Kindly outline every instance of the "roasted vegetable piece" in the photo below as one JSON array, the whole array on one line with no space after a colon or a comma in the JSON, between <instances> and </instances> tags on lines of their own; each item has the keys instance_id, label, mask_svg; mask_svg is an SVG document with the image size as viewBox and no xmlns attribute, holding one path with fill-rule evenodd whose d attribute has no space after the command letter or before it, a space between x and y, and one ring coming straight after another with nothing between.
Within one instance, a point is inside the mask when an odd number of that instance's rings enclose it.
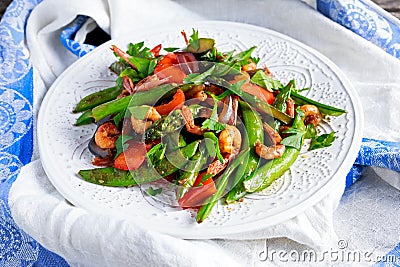
<instances>
[{"instance_id":1,"label":"roasted vegetable piece","mask_svg":"<svg viewBox=\"0 0 400 267\"><path fill-rule=\"evenodd\" d=\"M99 105L115 99L122 91L122 89L116 86L117 87L113 87L102 90L98 92L96 92L85 97L79 102L73 112L77 113L91 109Z\"/></svg>"},{"instance_id":2,"label":"roasted vegetable piece","mask_svg":"<svg viewBox=\"0 0 400 267\"><path fill-rule=\"evenodd\" d=\"M125 170L135 170L139 168L145 159L146 153L146 147L144 142L142 142L134 140L130 140L126 143L128 144L128 148L123 152L118 155L114 162L114 167L118 169Z\"/></svg>"},{"instance_id":3,"label":"roasted vegetable piece","mask_svg":"<svg viewBox=\"0 0 400 267\"><path fill-rule=\"evenodd\" d=\"M157 111L160 115L168 115L172 110L181 108L185 100L185 96L184 92L180 89L179 88L173 97L173 98L171 101L165 104L155 107Z\"/></svg>"},{"instance_id":4,"label":"roasted vegetable piece","mask_svg":"<svg viewBox=\"0 0 400 267\"><path fill-rule=\"evenodd\" d=\"M204 54L213 49L215 43L214 39L208 38L200 38L195 42L197 42L196 45L192 44L188 44L186 51L196 54Z\"/></svg>"},{"instance_id":5,"label":"roasted vegetable piece","mask_svg":"<svg viewBox=\"0 0 400 267\"><path fill-rule=\"evenodd\" d=\"M247 163L243 175L240 177L234 177L240 179L233 179L231 183L235 185L228 194L226 198L226 203L232 203L240 199L245 196L247 192L243 185L243 181L251 175L257 168L260 160L254 149L256 143L259 141L263 142L264 138L264 133L263 128L262 121L260 117L246 102L240 101L239 103L242 113L243 120L245 127L249 145L250 147L249 158Z\"/></svg>"}]
</instances>

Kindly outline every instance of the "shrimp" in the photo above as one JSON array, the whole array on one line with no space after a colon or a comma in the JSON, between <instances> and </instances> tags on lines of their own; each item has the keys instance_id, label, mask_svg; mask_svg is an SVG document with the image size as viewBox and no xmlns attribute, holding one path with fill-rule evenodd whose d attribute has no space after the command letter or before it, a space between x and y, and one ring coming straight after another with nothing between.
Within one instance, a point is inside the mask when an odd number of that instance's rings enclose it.
<instances>
[{"instance_id":1,"label":"shrimp","mask_svg":"<svg viewBox=\"0 0 400 267\"><path fill-rule=\"evenodd\" d=\"M241 132L234 126L228 125L220 134L218 139L218 143L220 151L223 155L223 163L218 159L210 164L207 170L207 174L211 174L213 177L225 169L230 161L239 153L242 141Z\"/></svg>"},{"instance_id":2,"label":"shrimp","mask_svg":"<svg viewBox=\"0 0 400 267\"><path fill-rule=\"evenodd\" d=\"M304 113L303 122L304 120L305 125L312 124L315 126L317 126L322 120L322 115L319 110L315 105L311 105L307 104L306 105L302 105L300 108Z\"/></svg>"},{"instance_id":3,"label":"shrimp","mask_svg":"<svg viewBox=\"0 0 400 267\"><path fill-rule=\"evenodd\" d=\"M114 123L109 121L99 126L95 134L95 141L96 145L103 149L108 149L115 148L115 143L118 138L121 134L117 127Z\"/></svg>"},{"instance_id":4,"label":"shrimp","mask_svg":"<svg viewBox=\"0 0 400 267\"><path fill-rule=\"evenodd\" d=\"M272 159L281 157L285 150L285 146L281 144L280 144L273 146L267 146L258 141L255 145L255 150L257 154L261 157L265 159Z\"/></svg>"},{"instance_id":5,"label":"shrimp","mask_svg":"<svg viewBox=\"0 0 400 267\"><path fill-rule=\"evenodd\" d=\"M157 111L154 107L149 107L149 109L147 113L146 112L146 117L142 120L135 118L137 117L131 116L131 120L132 128L137 134L144 134L145 131L157 120L161 118L160 114Z\"/></svg>"},{"instance_id":6,"label":"shrimp","mask_svg":"<svg viewBox=\"0 0 400 267\"><path fill-rule=\"evenodd\" d=\"M265 159L272 159L281 157L285 150L285 146L279 143L283 140L282 139L279 133L272 128L271 126L264 122L263 127L270 141L273 145L271 146L267 146L263 144L259 141L255 144L255 152L261 157Z\"/></svg>"},{"instance_id":7,"label":"shrimp","mask_svg":"<svg viewBox=\"0 0 400 267\"><path fill-rule=\"evenodd\" d=\"M275 145L275 144L279 144L282 140L282 139L279 133L272 128L268 123L264 122L263 125L263 127L268 136L269 139L271 143Z\"/></svg>"},{"instance_id":8,"label":"shrimp","mask_svg":"<svg viewBox=\"0 0 400 267\"><path fill-rule=\"evenodd\" d=\"M191 111L186 105L182 106L182 113L181 113L185 123L186 130L190 133L198 135L203 135L204 133L204 129L203 129L199 126L195 125L193 115Z\"/></svg>"}]
</instances>

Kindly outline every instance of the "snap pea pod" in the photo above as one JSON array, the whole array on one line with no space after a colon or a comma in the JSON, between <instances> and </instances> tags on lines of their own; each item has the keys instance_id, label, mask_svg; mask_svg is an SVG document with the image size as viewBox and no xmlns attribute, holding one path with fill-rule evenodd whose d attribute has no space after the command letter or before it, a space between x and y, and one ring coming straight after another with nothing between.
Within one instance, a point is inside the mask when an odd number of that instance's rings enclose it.
<instances>
[{"instance_id":1,"label":"snap pea pod","mask_svg":"<svg viewBox=\"0 0 400 267\"><path fill-rule=\"evenodd\" d=\"M223 195L226 191L226 188L228 184L230 176L233 174L236 169L237 169L235 176L242 176L244 170L246 166L245 162L248 156L249 152L249 148L241 151L234 160L230 164L222 175L216 182L216 186L217 192L207 199L206 204L199 209L195 220L199 223L203 222L208 216L217 202Z\"/></svg>"},{"instance_id":2,"label":"snap pea pod","mask_svg":"<svg viewBox=\"0 0 400 267\"><path fill-rule=\"evenodd\" d=\"M314 100L308 98L296 92L292 92L291 96L295 103L299 105L310 104L317 106L321 113L325 115L334 116L338 116L346 112L345 110L324 104Z\"/></svg>"},{"instance_id":3,"label":"snap pea pod","mask_svg":"<svg viewBox=\"0 0 400 267\"><path fill-rule=\"evenodd\" d=\"M80 170L77 174L86 181L96 184L115 187L130 186L141 184L154 181L163 177L165 177L175 172L186 164L186 162L178 159L184 158L189 159L193 157L198 149L199 141L195 141L178 150L172 152L166 157L154 168L143 163L137 170L129 171L119 170L111 167L84 170ZM166 158L175 159L174 162L179 162L179 164L173 164Z\"/></svg>"},{"instance_id":4,"label":"snap pea pod","mask_svg":"<svg viewBox=\"0 0 400 267\"><path fill-rule=\"evenodd\" d=\"M79 126L89 124L95 121L92 115L92 111L90 110L88 110L81 114L81 116L76 120L75 125L75 126Z\"/></svg>"},{"instance_id":5,"label":"snap pea pod","mask_svg":"<svg viewBox=\"0 0 400 267\"><path fill-rule=\"evenodd\" d=\"M257 169L259 162L260 158L256 153L254 148L257 141L263 142L264 138L264 133L263 128L262 121L260 117L246 102L240 101L239 103L242 113L243 121L245 126L248 143L250 147L249 158L243 175L237 179L232 182L235 186L231 189L226 198L227 204L232 203L244 197L247 193L243 185L243 181L248 177Z\"/></svg>"},{"instance_id":6,"label":"snap pea pod","mask_svg":"<svg viewBox=\"0 0 400 267\"><path fill-rule=\"evenodd\" d=\"M251 193L261 191L271 185L273 181L280 177L288 170L298 157L300 151L294 148L290 147L286 147L285 151L281 157L271 160L256 170L251 178L243 182L243 186L248 193Z\"/></svg>"},{"instance_id":7,"label":"snap pea pod","mask_svg":"<svg viewBox=\"0 0 400 267\"><path fill-rule=\"evenodd\" d=\"M195 85L190 84L178 86L175 84L164 84L153 88L146 91L140 91L128 96L118 99L104 103L92 109L93 116L96 121L98 121L107 116L116 113L122 112L129 107L137 106L142 105L153 105L159 100L173 96L178 89L181 89L184 93Z\"/></svg>"},{"instance_id":8,"label":"snap pea pod","mask_svg":"<svg viewBox=\"0 0 400 267\"><path fill-rule=\"evenodd\" d=\"M127 96L122 98L110 101L102 104L92 109L92 113L95 120L98 121L107 116L116 113L121 112L125 110L130 106L149 105L153 104L168 92L176 87L170 84L162 85L151 89L147 91L138 92L132 95Z\"/></svg>"},{"instance_id":9,"label":"snap pea pod","mask_svg":"<svg viewBox=\"0 0 400 267\"><path fill-rule=\"evenodd\" d=\"M206 149L205 148L200 146L200 148L198 152L191 158L191 162L189 162L186 169L188 171L182 171L180 176L178 182L180 186L177 191L177 199L180 199L193 185L202 167L207 161Z\"/></svg>"},{"instance_id":10,"label":"snap pea pod","mask_svg":"<svg viewBox=\"0 0 400 267\"><path fill-rule=\"evenodd\" d=\"M115 99L120 93L121 95L122 89L119 87L115 86L115 87L108 88L91 94L85 97L78 103L73 112L76 113L88 110L93 108L99 105Z\"/></svg>"},{"instance_id":11,"label":"snap pea pod","mask_svg":"<svg viewBox=\"0 0 400 267\"><path fill-rule=\"evenodd\" d=\"M266 102L261 100L255 96L243 91L242 89L236 86L231 86L233 85L224 79L212 76L208 77L208 81L215 84L220 85L228 89L232 92L240 97L247 102L253 107L260 110L265 113L281 121L286 124L290 124L293 122L293 118L282 112Z\"/></svg>"},{"instance_id":12,"label":"snap pea pod","mask_svg":"<svg viewBox=\"0 0 400 267\"><path fill-rule=\"evenodd\" d=\"M292 127L296 129L295 138L299 140L299 147L297 148L287 145L283 154L278 158L269 161L254 172L252 176L245 180L243 183L245 190L249 193L260 191L268 187L275 180L284 174L291 166L295 161L300 153L300 149L304 141L304 137L306 133L306 129L304 124L302 120L301 114L298 113L295 118ZM282 143L286 140L284 138L281 143ZM290 136L286 138L293 137Z\"/></svg>"}]
</instances>

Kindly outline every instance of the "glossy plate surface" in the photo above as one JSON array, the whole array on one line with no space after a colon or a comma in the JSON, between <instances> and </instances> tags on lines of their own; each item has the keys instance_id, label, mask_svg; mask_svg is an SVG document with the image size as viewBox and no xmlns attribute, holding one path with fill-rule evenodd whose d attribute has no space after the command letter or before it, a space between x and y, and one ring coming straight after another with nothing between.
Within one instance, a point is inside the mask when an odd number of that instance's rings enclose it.
<instances>
[{"instance_id":1,"label":"glossy plate surface","mask_svg":"<svg viewBox=\"0 0 400 267\"><path fill-rule=\"evenodd\" d=\"M51 181L59 192L69 201L75 205L97 212L128 219L157 231L185 238L212 238L258 230L294 217L323 198L335 187L344 182L346 176L356 157L361 142L362 124L363 120L361 106L351 85L342 72L329 60L314 50L284 35L262 28L243 24L227 22L199 22L183 27L171 27L144 32L125 40L113 40L99 47L73 64L57 80L46 95L40 110L38 125L39 149L43 165ZM76 175L78 170L91 168L92 154L87 150L87 145L95 130L93 125L77 127L72 126L79 115L71 112L81 98L91 93L114 85L115 75L109 71L108 67L115 59L109 48L113 43L125 50L129 42L145 41L146 46L152 47L160 43L165 47L180 47L184 45L180 32L183 28L189 34L192 28L198 29L201 36L214 38L219 51L243 50L255 45L258 47L255 53L261 60L259 66L266 64L277 78L284 83L295 78L298 88L312 87L305 95L316 100L345 109L347 113L339 117L332 117L322 123L319 129L320 133L335 131L338 138L331 147L310 151L304 151L288 172L264 192L250 195L242 202L231 205L217 205L207 220L199 225L195 221L193 212L168 207L156 202L141 192L139 188L112 188L91 184L82 180Z\"/></svg>"}]
</instances>

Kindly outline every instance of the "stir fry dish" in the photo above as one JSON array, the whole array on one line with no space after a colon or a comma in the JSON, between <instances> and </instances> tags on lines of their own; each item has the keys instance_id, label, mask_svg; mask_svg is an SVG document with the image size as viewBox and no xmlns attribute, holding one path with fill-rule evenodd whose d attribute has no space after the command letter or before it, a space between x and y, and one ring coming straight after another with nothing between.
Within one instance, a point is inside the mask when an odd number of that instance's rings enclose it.
<instances>
[{"instance_id":1,"label":"stir fry dish","mask_svg":"<svg viewBox=\"0 0 400 267\"><path fill-rule=\"evenodd\" d=\"M296 160L303 146L310 150L331 146L335 139L335 132L318 134L318 125L328 116L339 116L346 111L306 98L301 92L311 88L297 88L294 79L284 84L275 79L267 67L258 67L260 59L252 55L256 46L243 51L220 52L216 47L214 38L199 38L198 31L194 30L189 38L183 30L184 48L163 47L161 43L150 50L143 43L129 44L127 52L113 45L111 49L117 59L109 68L116 74L116 85L84 97L77 105L74 112L81 114L76 122L76 126L94 123L96 128L87 148L94 155L93 168L79 171L78 175L85 181L105 186L119 187L140 186L162 180L166 181L174 188L176 202L180 207L198 210L196 220L200 223L206 219L218 201L223 201L229 204L243 199L246 194L262 191L285 173ZM163 189L152 185L145 190L148 195L155 197L163 195ZM305 145L305 139L311 140Z\"/></svg>"}]
</instances>

